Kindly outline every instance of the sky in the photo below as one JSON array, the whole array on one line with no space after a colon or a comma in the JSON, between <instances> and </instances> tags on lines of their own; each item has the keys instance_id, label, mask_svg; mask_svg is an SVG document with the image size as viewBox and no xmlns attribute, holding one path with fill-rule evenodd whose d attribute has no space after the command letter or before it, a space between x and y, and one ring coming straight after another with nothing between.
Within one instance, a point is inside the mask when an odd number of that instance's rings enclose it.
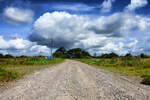
<instances>
[{"instance_id":1,"label":"sky","mask_svg":"<svg viewBox=\"0 0 150 100\"><path fill-rule=\"evenodd\" d=\"M15 56L27 55L28 56L36 56L41 55L46 56L50 55L50 43L52 38L55 44L54 47L56 49L63 46L67 49L76 48L81 48L88 51L92 54L96 53L99 55L112 52L116 53L120 55L124 55L130 53L134 55L138 55L141 53L150 54L150 0L0 0L0 53L4 54L11 54Z\"/></svg>"}]
</instances>

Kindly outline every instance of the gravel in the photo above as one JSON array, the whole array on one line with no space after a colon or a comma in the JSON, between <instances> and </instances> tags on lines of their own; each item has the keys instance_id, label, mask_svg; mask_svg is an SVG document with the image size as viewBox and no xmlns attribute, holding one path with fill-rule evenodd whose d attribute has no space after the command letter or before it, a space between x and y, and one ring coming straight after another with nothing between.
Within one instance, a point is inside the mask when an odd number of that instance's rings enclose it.
<instances>
[{"instance_id":1,"label":"gravel","mask_svg":"<svg viewBox=\"0 0 150 100\"><path fill-rule=\"evenodd\" d=\"M142 85L135 83L134 82L124 78L123 77L104 70L95 68L85 64L75 61L70 60L66 60L64 63L57 65L53 67L34 72L33 74L25 76L24 78L14 83L10 87L9 84L7 89L1 88L0 91L0 100L150 100L150 93L149 89L144 88Z\"/></svg>"}]
</instances>

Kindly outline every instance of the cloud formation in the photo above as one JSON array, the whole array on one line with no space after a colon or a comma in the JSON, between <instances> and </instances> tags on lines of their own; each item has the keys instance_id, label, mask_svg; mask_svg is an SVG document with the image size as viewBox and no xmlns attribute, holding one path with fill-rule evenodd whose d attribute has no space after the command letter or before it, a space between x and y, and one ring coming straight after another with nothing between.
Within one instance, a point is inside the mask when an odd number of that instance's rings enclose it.
<instances>
[{"instance_id":1,"label":"cloud formation","mask_svg":"<svg viewBox=\"0 0 150 100\"><path fill-rule=\"evenodd\" d=\"M54 12L52 13L46 13L39 18L34 24L32 31L29 37L32 42L36 42L40 45L45 45L50 46L50 40L53 38L55 42L55 47L57 48L61 46L63 46L67 48L81 47L84 49L91 50L89 49L99 50L107 52L113 51L116 52L120 52L120 54L123 54L129 51L133 51L135 45L127 46L131 43L137 44L137 42L133 41L129 41L129 39L128 35L132 35L134 31L135 32L142 32L148 29L150 20L150 18L148 18L133 14L129 13L116 13L109 16L101 16L95 19L93 19L87 16L71 14L64 12ZM127 43L123 41L128 41Z\"/></svg>"},{"instance_id":2,"label":"cloud formation","mask_svg":"<svg viewBox=\"0 0 150 100\"><path fill-rule=\"evenodd\" d=\"M116 1L114 0L104 0L104 1L101 5L101 13L107 13L111 11L112 7L112 3Z\"/></svg>"},{"instance_id":3,"label":"cloud formation","mask_svg":"<svg viewBox=\"0 0 150 100\"><path fill-rule=\"evenodd\" d=\"M49 48L45 46L37 45L37 44L32 42L28 40L25 40L21 38L18 38L12 39L8 41L3 38L3 36L0 36L0 53L7 54L11 54L17 56L24 55L33 56L42 55L46 55L44 56L50 55L50 50Z\"/></svg>"},{"instance_id":4,"label":"cloud formation","mask_svg":"<svg viewBox=\"0 0 150 100\"><path fill-rule=\"evenodd\" d=\"M86 34L88 30L84 29L87 27L88 23L88 18L81 16L76 15L72 15L68 13L64 12L55 12L51 13L46 13L37 20L34 24L33 29L30 36L30 40L33 41L38 42L40 44L44 44L48 45L50 44L50 40L52 37L55 41L55 47L64 46L68 48L72 46L81 39L85 38L85 34Z\"/></svg>"},{"instance_id":5,"label":"cloud formation","mask_svg":"<svg viewBox=\"0 0 150 100\"><path fill-rule=\"evenodd\" d=\"M0 48L1 48L0 52L7 53L35 55L45 54L45 55L49 53L49 50L51 39L54 39L55 43L55 48L62 46L68 48L66 49L79 47L86 50L90 51L92 53L107 53L114 52L120 54L125 54L129 52L139 53L140 52L146 52L150 51L148 41L144 42L143 43L142 38L149 37L150 18L148 16L140 15L136 14L136 10L145 6L148 4L148 0L131 0L131 3L129 5L129 0L124 4L119 4L120 7L113 7L113 3L115 5L122 1L112 0L95 0L93 1L89 0L76 0L81 2L65 0L70 2L55 2L61 0L54 0L54 2L47 0L25 0L31 2L31 4L28 8L32 8L36 7L36 11L38 11L40 6L42 8L40 12L36 12L37 16L41 15L34 23L29 35L29 40L22 39L20 35L16 34L10 35L8 38L0 36L0 43L1 41ZM20 25L26 23L31 23L33 20L34 12L28 9L23 9L17 8L21 4L17 2L23 0L15 0L18 4L13 7L2 7L5 8L3 15L5 21L11 24L16 25ZM119 11L125 10L122 12L111 12L111 10L115 11L115 9L118 9L121 8L121 10L116 10ZM82 1L87 2L86 4L82 3ZM24 36L22 37L27 37L27 34ZM98 5L102 2L101 6ZM16 33L21 33L19 32L13 32ZM50 11L46 13L45 11ZM98 1L96 3L94 1ZM92 3L90 6L90 2ZM6 39L10 41L6 41ZM13 0L8 0L11 1Z\"/></svg>"},{"instance_id":6,"label":"cloud formation","mask_svg":"<svg viewBox=\"0 0 150 100\"><path fill-rule=\"evenodd\" d=\"M26 9L22 9L13 7L9 7L5 9L3 15L5 21L9 23L14 25L18 25L26 23L32 23L34 14L33 11Z\"/></svg>"},{"instance_id":7,"label":"cloud formation","mask_svg":"<svg viewBox=\"0 0 150 100\"><path fill-rule=\"evenodd\" d=\"M76 11L74 12L81 11L86 11L84 12L92 11L97 8L93 6L89 6L85 4L79 3L75 3L71 4L69 3L65 3L63 4L54 4L50 5L51 7L51 9L58 10L63 10Z\"/></svg>"},{"instance_id":8,"label":"cloud formation","mask_svg":"<svg viewBox=\"0 0 150 100\"><path fill-rule=\"evenodd\" d=\"M146 6L148 3L148 1L146 0L131 0L131 3L126 7L130 10L134 10L139 8L142 7Z\"/></svg>"}]
</instances>

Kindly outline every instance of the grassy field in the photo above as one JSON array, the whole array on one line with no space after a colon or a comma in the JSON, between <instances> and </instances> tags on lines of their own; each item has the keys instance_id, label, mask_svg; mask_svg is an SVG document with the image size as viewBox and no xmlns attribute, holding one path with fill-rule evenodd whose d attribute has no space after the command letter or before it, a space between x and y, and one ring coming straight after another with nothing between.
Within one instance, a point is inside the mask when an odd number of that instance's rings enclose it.
<instances>
[{"instance_id":1,"label":"grassy field","mask_svg":"<svg viewBox=\"0 0 150 100\"><path fill-rule=\"evenodd\" d=\"M145 59L137 58L116 58L112 59L77 59L80 61L84 63L91 64L89 65L94 65L96 67L111 71L116 73L120 73L120 74L135 78L135 79L140 80L145 84L150 85L150 58Z\"/></svg>"},{"instance_id":2,"label":"grassy field","mask_svg":"<svg viewBox=\"0 0 150 100\"><path fill-rule=\"evenodd\" d=\"M27 74L29 74L36 70L40 70L41 68L45 68L49 67L49 65L57 64L63 62L64 60L65 59L57 58L56 58L52 60L48 60L44 58L40 57L26 57L24 58L16 58L0 59L0 86L1 86L10 81L16 80L21 78L23 76Z\"/></svg>"}]
</instances>

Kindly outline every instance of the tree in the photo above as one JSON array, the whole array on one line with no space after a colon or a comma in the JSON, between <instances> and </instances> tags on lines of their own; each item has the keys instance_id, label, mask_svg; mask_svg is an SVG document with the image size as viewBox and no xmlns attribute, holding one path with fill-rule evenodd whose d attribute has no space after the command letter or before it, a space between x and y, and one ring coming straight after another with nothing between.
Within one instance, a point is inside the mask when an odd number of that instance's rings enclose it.
<instances>
[{"instance_id":1,"label":"tree","mask_svg":"<svg viewBox=\"0 0 150 100\"><path fill-rule=\"evenodd\" d=\"M67 51L67 56L70 58L82 58L82 50L79 48L73 48L75 49L71 49Z\"/></svg>"},{"instance_id":2,"label":"tree","mask_svg":"<svg viewBox=\"0 0 150 100\"><path fill-rule=\"evenodd\" d=\"M133 57L130 53L129 54L128 52L125 56L126 57L130 57L128 58Z\"/></svg>"},{"instance_id":3,"label":"tree","mask_svg":"<svg viewBox=\"0 0 150 100\"><path fill-rule=\"evenodd\" d=\"M143 53L139 55L141 56L139 57L144 58L149 58L150 56L147 55Z\"/></svg>"},{"instance_id":4,"label":"tree","mask_svg":"<svg viewBox=\"0 0 150 100\"><path fill-rule=\"evenodd\" d=\"M3 54L0 54L0 58L4 58Z\"/></svg>"},{"instance_id":5,"label":"tree","mask_svg":"<svg viewBox=\"0 0 150 100\"><path fill-rule=\"evenodd\" d=\"M102 54L101 58L115 58L120 57L115 53L112 53L108 54Z\"/></svg>"},{"instance_id":6,"label":"tree","mask_svg":"<svg viewBox=\"0 0 150 100\"><path fill-rule=\"evenodd\" d=\"M66 49L64 47L60 47L56 52L60 52L59 51L63 53L64 55L66 53Z\"/></svg>"},{"instance_id":7,"label":"tree","mask_svg":"<svg viewBox=\"0 0 150 100\"><path fill-rule=\"evenodd\" d=\"M9 54L7 54L3 57L6 58L13 58L13 56Z\"/></svg>"},{"instance_id":8,"label":"tree","mask_svg":"<svg viewBox=\"0 0 150 100\"><path fill-rule=\"evenodd\" d=\"M111 53L109 54L110 58L115 58L120 57L115 53Z\"/></svg>"},{"instance_id":9,"label":"tree","mask_svg":"<svg viewBox=\"0 0 150 100\"><path fill-rule=\"evenodd\" d=\"M66 49L63 47L61 47L57 50L56 51L53 55L55 56L53 57L64 58L66 57Z\"/></svg>"},{"instance_id":10,"label":"tree","mask_svg":"<svg viewBox=\"0 0 150 100\"><path fill-rule=\"evenodd\" d=\"M64 58L84 58L91 57L91 56L87 51L80 49L82 48L77 48L71 49L67 51L64 47L61 47L57 50L56 51L53 55L55 56L53 57Z\"/></svg>"},{"instance_id":11,"label":"tree","mask_svg":"<svg viewBox=\"0 0 150 100\"><path fill-rule=\"evenodd\" d=\"M83 50L80 48L73 48L75 49L71 49L67 51L67 57L72 58L86 58L91 56L88 52Z\"/></svg>"},{"instance_id":12,"label":"tree","mask_svg":"<svg viewBox=\"0 0 150 100\"><path fill-rule=\"evenodd\" d=\"M65 58L65 55L62 53L64 52L58 51L53 54L55 56L53 57L61 58Z\"/></svg>"}]
</instances>

